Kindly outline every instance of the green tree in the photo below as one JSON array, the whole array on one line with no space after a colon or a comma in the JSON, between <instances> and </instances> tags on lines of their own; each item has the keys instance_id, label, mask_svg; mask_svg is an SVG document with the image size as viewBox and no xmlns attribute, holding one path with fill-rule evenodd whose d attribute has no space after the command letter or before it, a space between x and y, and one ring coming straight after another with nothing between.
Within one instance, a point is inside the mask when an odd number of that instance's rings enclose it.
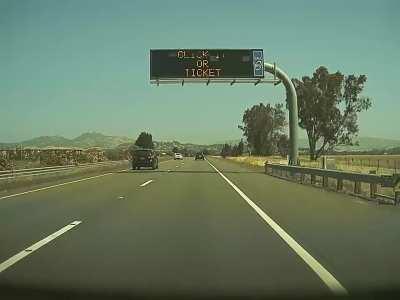
<instances>
[{"instance_id":1,"label":"green tree","mask_svg":"<svg viewBox=\"0 0 400 300\"><path fill-rule=\"evenodd\" d=\"M265 105L262 103L255 105L251 108L245 110L242 120L243 126L239 125L238 127L243 131L243 134L246 138L249 146L252 150L252 154L263 155L271 155L277 151L277 145L276 147L277 140L287 125L283 104L277 104L273 106L270 104Z\"/></svg>"},{"instance_id":2,"label":"green tree","mask_svg":"<svg viewBox=\"0 0 400 300\"><path fill-rule=\"evenodd\" d=\"M174 153L178 153L179 151L178 147L174 146L172 152Z\"/></svg>"},{"instance_id":3,"label":"green tree","mask_svg":"<svg viewBox=\"0 0 400 300\"><path fill-rule=\"evenodd\" d=\"M243 153L244 149L244 144L242 139L241 139L237 146L238 157L239 155L240 157Z\"/></svg>"},{"instance_id":4,"label":"green tree","mask_svg":"<svg viewBox=\"0 0 400 300\"><path fill-rule=\"evenodd\" d=\"M351 75L345 76L339 72L333 73L329 73L326 67L320 66L314 73L312 77L304 76L301 80L293 79L297 94L299 113L299 126L307 131L310 153L310 159L315 160L328 150L332 150L337 145L353 145L353 139L357 136L359 130L357 122L358 120L358 113L368 110L371 106L371 100L360 95L363 90L367 78L364 74L359 76Z\"/></svg>"},{"instance_id":5,"label":"green tree","mask_svg":"<svg viewBox=\"0 0 400 300\"><path fill-rule=\"evenodd\" d=\"M238 156L238 149L237 145L233 145L231 149L231 151L230 156L234 156L234 157Z\"/></svg>"},{"instance_id":6,"label":"green tree","mask_svg":"<svg viewBox=\"0 0 400 300\"><path fill-rule=\"evenodd\" d=\"M230 152L230 156L241 156L243 153L244 148L244 144L242 140L239 143L232 146L231 147Z\"/></svg>"},{"instance_id":7,"label":"green tree","mask_svg":"<svg viewBox=\"0 0 400 300\"><path fill-rule=\"evenodd\" d=\"M282 157L286 157L288 155L289 151L289 140L287 135L286 134L282 134L278 139L277 144L278 151L279 153Z\"/></svg>"},{"instance_id":8,"label":"green tree","mask_svg":"<svg viewBox=\"0 0 400 300\"><path fill-rule=\"evenodd\" d=\"M231 146L229 144L225 143L221 151L221 155L224 159L226 156L230 156L232 151Z\"/></svg>"},{"instance_id":9,"label":"green tree","mask_svg":"<svg viewBox=\"0 0 400 300\"><path fill-rule=\"evenodd\" d=\"M136 141L135 140L135 145L139 147L149 149L153 149L154 147L154 145L152 139L152 135L149 133L145 132L141 132Z\"/></svg>"}]
</instances>

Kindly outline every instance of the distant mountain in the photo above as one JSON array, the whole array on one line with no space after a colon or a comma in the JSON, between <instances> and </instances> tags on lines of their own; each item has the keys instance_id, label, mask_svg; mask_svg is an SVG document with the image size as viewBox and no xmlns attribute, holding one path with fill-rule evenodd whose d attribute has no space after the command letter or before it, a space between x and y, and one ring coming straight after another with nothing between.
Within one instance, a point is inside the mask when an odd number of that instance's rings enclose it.
<instances>
[{"instance_id":1,"label":"distant mountain","mask_svg":"<svg viewBox=\"0 0 400 300\"><path fill-rule=\"evenodd\" d=\"M30 147L35 148L57 147L80 148L89 148L93 147L108 148L113 148L117 147L124 148L128 148L136 139L123 136L110 136L95 132L86 132L75 138L70 139L59 136L42 136L17 143L0 143L0 149L11 149L21 145L26 148ZM358 137L359 146L337 146L336 151L358 151L385 150L400 147L400 140L371 137ZM155 149L162 151L170 151L175 147L181 150L185 149L191 152L201 151L206 149L214 153L219 153L224 143L232 144L237 144L241 139L229 140L219 143L208 145L204 144L184 143L177 141L154 141ZM308 148L308 140L302 137L299 141L299 148Z\"/></svg>"},{"instance_id":2,"label":"distant mountain","mask_svg":"<svg viewBox=\"0 0 400 300\"><path fill-rule=\"evenodd\" d=\"M134 143L135 139L123 136L110 136L95 132L87 132L73 139L69 139L59 136L43 136L24 141L17 143L0 143L0 149L12 149L18 146L21 146L25 148L40 148L53 147L60 148L58 147L73 148L84 148L82 149L97 147L105 149L108 148L114 148L127 149ZM176 141L154 141L154 148L161 151L170 152L175 146L181 151L185 150L192 152L197 152L206 149L213 152L220 152L223 146L218 144L212 145L201 145L190 143L183 143Z\"/></svg>"},{"instance_id":3,"label":"distant mountain","mask_svg":"<svg viewBox=\"0 0 400 300\"><path fill-rule=\"evenodd\" d=\"M342 151L359 151L380 150L385 150L397 147L400 147L400 140L372 137L360 137L359 139L358 137L359 145L357 146L339 146L338 145L337 150Z\"/></svg>"},{"instance_id":4,"label":"distant mountain","mask_svg":"<svg viewBox=\"0 0 400 300\"><path fill-rule=\"evenodd\" d=\"M400 140L372 137L360 137L355 139L355 141L358 141L358 145L348 146L338 146L334 149L337 151L362 151L381 150L385 150L397 147L400 147ZM308 141L305 137L299 140L299 148L309 148Z\"/></svg>"},{"instance_id":5,"label":"distant mountain","mask_svg":"<svg viewBox=\"0 0 400 300\"><path fill-rule=\"evenodd\" d=\"M206 149L210 152L214 153L218 153L221 151L223 144L214 144L210 145L200 144L187 143L183 143L176 141L154 141L154 148L161 151L166 152L170 152L175 147L179 149L179 151L187 150L189 152L198 152L202 151Z\"/></svg>"},{"instance_id":6,"label":"distant mountain","mask_svg":"<svg viewBox=\"0 0 400 300\"><path fill-rule=\"evenodd\" d=\"M18 144L23 146L24 147L34 146L40 148L47 147L48 145L52 145L62 147L67 147L69 146L71 141L68 139L61 136L43 136L39 137L24 141Z\"/></svg>"},{"instance_id":7,"label":"distant mountain","mask_svg":"<svg viewBox=\"0 0 400 300\"><path fill-rule=\"evenodd\" d=\"M372 137L360 137L354 140L359 141L359 145L349 146L337 146L335 150L338 151L361 151L382 150L386 150L398 147L400 147L400 140ZM300 138L298 142L298 148L309 149L308 138ZM226 143L232 145L237 144L241 139L234 140L227 140L218 144L224 144Z\"/></svg>"},{"instance_id":8,"label":"distant mountain","mask_svg":"<svg viewBox=\"0 0 400 300\"><path fill-rule=\"evenodd\" d=\"M91 133L85 133L79 136L72 140L72 142L75 147L86 148L92 147L109 148L113 148L121 144L128 143L133 143L135 139L122 136L107 136L100 133L93 132Z\"/></svg>"},{"instance_id":9,"label":"distant mountain","mask_svg":"<svg viewBox=\"0 0 400 300\"><path fill-rule=\"evenodd\" d=\"M59 136L43 136L24 141L17 143L0 143L0 148L14 148L18 146L37 148L56 147L81 148L89 148L93 147L108 148L112 148L116 147L121 144L126 143L133 143L133 138L131 138L120 136L110 136L104 135L100 133L94 132L89 132L81 135L73 139L69 139Z\"/></svg>"}]
</instances>

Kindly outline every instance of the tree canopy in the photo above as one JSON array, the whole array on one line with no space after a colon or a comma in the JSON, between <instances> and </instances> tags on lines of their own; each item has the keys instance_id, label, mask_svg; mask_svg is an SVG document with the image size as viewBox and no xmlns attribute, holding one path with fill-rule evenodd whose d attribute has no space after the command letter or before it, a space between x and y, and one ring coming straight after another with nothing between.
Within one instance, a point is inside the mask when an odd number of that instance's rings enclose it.
<instances>
[{"instance_id":1,"label":"tree canopy","mask_svg":"<svg viewBox=\"0 0 400 300\"><path fill-rule=\"evenodd\" d=\"M135 140L135 145L139 147L149 149L153 149L154 147L152 136L150 133L145 132L141 132L136 141Z\"/></svg>"},{"instance_id":2,"label":"tree canopy","mask_svg":"<svg viewBox=\"0 0 400 300\"><path fill-rule=\"evenodd\" d=\"M287 125L285 112L283 108L283 104L276 104L273 106L270 104L265 104L261 103L245 110L242 121L244 126L238 125L239 129L241 129L248 142L248 146L252 149L252 153L259 155L271 155L277 152L277 142Z\"/></svg>"},{"instance_id":3,"label":"tree canopy","mask_svg":"<svg viewBox=\"0 0 400 300\"><path fill-rule=\"evenodd\" d=\"M221 156L225 158L227 156L241 156L243 153L244 149L244 145L243 140L240 140L239 143L232 146L232 145L225 143L221 151Z\"/></svg>"},{"instance_id":4,"label":"tree canopy","mask_svg":"<svg viewBox=\"0 0 400 300\"><path fill-rule=\"evenodd\" d=\"M283 134L278 138L277 143L277 149L279 153L282 157L286 157L288 155L289 151L289 139L287 135L285 134Z\"/></svg>"},{"instance_id":5,"label":"tree canopy","mask_svg":"<svg viewBox=\"0 0 400 300\"><path fill-rule=\"evenodd\" d=\"M221 155L224 159L226 156L230 156L232 151L232 147L228 144L226 142L222 148L221 153Z\"/></svg>"},{"instance_id":6,"label":"tree canopy","mask_svg":"<svg viewBox=\"0 0 400 300\"><path fill-rule=\"evenodd\" d=\"M297 94L299 114L299 126L307 131L310 151L310 158L314 160L323 154L328 150L332 150L337 145L351 145L359 130L358 123L358 113L369 109L371 105L371 100L360 95L363 90L367 77L364 75L357 76L353 75L344 76L341 72L330 73L326 67L321 66L316 70L311 78L307 76L302 77L303 80L293 79Z\"/></svg>"}]
</instances>

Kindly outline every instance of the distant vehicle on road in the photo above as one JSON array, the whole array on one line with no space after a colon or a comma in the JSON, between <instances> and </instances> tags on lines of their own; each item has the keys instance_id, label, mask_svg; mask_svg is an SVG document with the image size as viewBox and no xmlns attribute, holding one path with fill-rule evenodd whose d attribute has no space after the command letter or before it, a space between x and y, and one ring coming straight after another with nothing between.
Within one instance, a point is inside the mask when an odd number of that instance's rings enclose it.
<instances>
[{"instance_id":1,"label":"distant vehicle on road","mask_svg":"<svg viewBox=\"0 0 400 300\"><path fill-rule=\"evenodd\" d=\"M196 154L195 159L196 160L205 160L205 158L203 153L200 152Z\"/></svg>"},{"instance_id":2,"label":"distant vehicle on road","mask_svg":"<svg viewBox=\"0 0 400 300\"><path fill-rule=\"evenodd\" d=\"M142 167L149 167L153 169L158 169L158 158L156 153L151 149L139 149L132 152L132 169L138 169L138 170Z\"/></svg>"},{"instance_id":3,"label":"distant vehicle on road","mask_svg":"<svg viewBox=\"0 0 400 300\"><path fill-rule=\"evenodd\" d=\"M183 160L183 155L180 153L174 153L174 160Z\"/></svg>"}]
</instances>

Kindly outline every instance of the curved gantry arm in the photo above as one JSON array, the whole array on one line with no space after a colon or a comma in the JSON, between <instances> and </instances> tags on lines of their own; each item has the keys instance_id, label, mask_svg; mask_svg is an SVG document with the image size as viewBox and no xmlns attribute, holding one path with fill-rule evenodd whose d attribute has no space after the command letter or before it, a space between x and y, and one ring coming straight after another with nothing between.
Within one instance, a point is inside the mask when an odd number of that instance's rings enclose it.
<instances>
[{"instance_id":1,"label":"curved gantry arm","mask_svg":"<svg viewBox=\"0 0 400 300\"><path fill-rule=\"evenodd\" d=\"M289 110L289 140L290 144L289 155L289 165L297 165L298 159L298 117L297 96L295 88L293 84L288 75L274 65L268 63L264 63L264 70L272 74L276 74L277 78L281 80L284 85L286 89L286 93Z\"/></svg>"}]
</instances>

